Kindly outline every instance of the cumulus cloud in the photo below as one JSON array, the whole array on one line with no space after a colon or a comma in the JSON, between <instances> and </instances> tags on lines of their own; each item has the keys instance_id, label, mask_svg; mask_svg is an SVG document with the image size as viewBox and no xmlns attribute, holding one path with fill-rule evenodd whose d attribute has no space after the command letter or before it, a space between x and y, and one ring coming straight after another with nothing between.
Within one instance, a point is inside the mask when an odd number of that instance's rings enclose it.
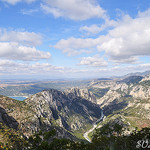
<instances>
[{"instance_id":1,"label":"cumulus cloud","mask_svg":"<svg viewBox=\"0 0 150 150\"><path fill-rule=\"evenodd\" d=\"M8 73L10 72L16 74L43 74L47 73L58 72L58 73L63 72L61 71L65 69L62 67L58 67L50 65L52 64L44 63L37 63L39 62L31 64L29 63L25 63L17 62L9 60L0 60L0 70L1 74Z\"/></svg>"},{"instance_id":2,"label":"cumulus cloud","mask_svg":"<svg viewBox=\"0 0 150 150\"><path fill-rule=\"evenodd\" d=\"M122 23L118 25L118 26L111 30L109 32L107 36L107 40L102 42L98 47L98 50L103 51L101 50L105 50L106 53L111 59L116 60L127 60L127 59L131 60L131 58L134 58L138 56L150 55L150 14L149 12L149 17L146 12L146 15L138 16L137 18L133 19L128 16L126 16Z\"/></svg>"},{"instance_id":3,"label":"cumulus cloud","mask_svg":"<svg viewBox=\"0 0 150 150\"><path fill-rule=\"evenodd\" d=\"M42 36L39 34L32 32L27 32L13 31L9 31L6 29L0 29L0 58L5 58L13 60L31 61L43 59L47 59L51 57L51 54L48 52L44 52L36 49L35 46L42 44Z\"/></svg>"},{"instance_id":4,"label":"cumulus cloud","mask_svg":"<svg viewBox=\"0 0 150 150\"><path fill-rule=\"evenodd\" d=\"M81 78L82 75L84 78L101 77L108 77L113 76L124 75L129 73L138 71L139 73L139 69L142 72L148 70L150 67L150 63L146 64L129 65L123 66L118 66L110 67L110 66L99 68L98 66L97 69L87 68L89 69L80 69L68 68L64 67L54 66L48 63L22 63L17 61L5 60L0 60L0 75L7 75L9 74L22 76L27 75L31 77L34 75L38 75L40 78L41 79L45 76L50 78L54 77L52 78L72 77L78 78L77 77Z\"/></svg>"},{"instance_id":5,"label":"cumulus cloud","mask_svg":"<svg viewBox=\"0 0 150 150\"><path fill-rule=\"evenodd\" d=\"M96 55L97 56L91 57L83 57L81 60L79 65L83 65L95 67L105 67L109 64L104 60L105 59L101 57Z\"/></svg>"},{"instance_id":6,"label":"cumulus cloud","mask_svg":"<svg viewBox=\"0 0 150 150\"><path fill-rule=\"evenodd\" d=\"M108 17L105 21L105 23L101 25L94 24L90 26L84 26L80 27L80 31L84 32L88 35L94 35L100 33L102 31L103 31L109 27L113 27L117 26L118 22L113 20L109 20Z\"/></svg>"},{"instance_id":7,"label":"cumulus cloud","mask_svg":"<svg viewBox=\"0 0 150 150\"><path fill-rule=\"evenodd\" d=\"M63 39L56 43L57 44L53 47L60 50L64 53L67 53L69 56L74 55L80 54L83 53L90 53L93 47L97 46L99 43L99 39L95 39L89 38L85 39L79 38L75 38L71 37L73 38L65 39L67 40Z\"/></svg>"},{"instance_id":8,"label":"cumulus cloud","mask_svg":"<svg viewBox=\"0 0 150 150\"><path fill-rule=\"evenodd\" d=\"M77 20L84 20L96 17L102 18L106 18L105 11L101 6L96 3L96 0L46 0L44 1L46 2L41 4L41 8L47 13L49 13L53 14L56 18L61 17L70 18L68 19Z\"/></svg>"},{"instance_id":9,"label":"cumulus cloud","mask_svg":"<svg viewBox=\"0 0 150 150\"><path fill-rule=\"evenodd\" d=\"M103 30L104 30L105 27L101 26L100 28L98 25L94 24L90 26L84 26L80 27L80 31L84 31L85 32L89 35L90 34L97 34Z\"/></svg>"},{"instance_id":10,"label":"cumulus cloud","mask_svg":"<svg viewBox=\"0 0 150 150\"><path fill-rule=\"evenodd\" d=\"M104 51L106 56L108 57L110 61L120 63L137 63L139 58L139 57L146 56L150 56L150 9L144 12L139 12L138 16L136 18L132 18L128 15L124 15L121 19L117 21L113 29L109 29L107 34L106 35L102 35L96 38L83 38L85 39L79 38L72 38L74 37L65 40L63 39L58 42L54 47L59 49L66 53L67 53L71 54L75 52L79 52L82 53L82 48L85 51L96 49L100 52Z\"/></svg>"},{"instance_id":11,"label":"cumulus cloud","mask_svg":"<svg viewBox=\"0 0 150 150\"><path fill-rule=\"evenodd\" d=\"M34 47L29 47L21 45L17 44L19 43L13 42L0 42L0 58L4 58L14 60L20 60L29 61L43 59L47 59L51 57L51 54L48 52L43 52L38 50Z\"/></svg>"},{"instance_id":12,"label":"cumulus cloud","mask_svg":"<svg viewBox=\"0 0 150 150\"><path fill-rule=\"evenodd\" d=\"M8 74L24 76L25 75L32 77L34 75L39 76L41 80L43 76L46 76L48 78L61 78L66 76L68 79L68 75L70 75L72 77L74 74L83 73L83 71L77 70L72 68L68 68L59 66L54 66L48 63L43 63L35 62L37 63L32 63L26 62L28 63L23 63L19 61L5 60L0 60L0 75L8 75Z\"/></svg>"},{"instance_id":13,"label":"cumulus cloud","mask_svg":"<svg viewBox=\"0 0 150 150\"><path fill-rule=\"evenodd\" d=\"M32 46L36 46L42 44L42 36L39 34L32 32L28 32L24 31L26 32L13 31L9 31L5 29L0 29L0 41L7 42L17 42L28 45Z\"/></svg>"}]
</instances>

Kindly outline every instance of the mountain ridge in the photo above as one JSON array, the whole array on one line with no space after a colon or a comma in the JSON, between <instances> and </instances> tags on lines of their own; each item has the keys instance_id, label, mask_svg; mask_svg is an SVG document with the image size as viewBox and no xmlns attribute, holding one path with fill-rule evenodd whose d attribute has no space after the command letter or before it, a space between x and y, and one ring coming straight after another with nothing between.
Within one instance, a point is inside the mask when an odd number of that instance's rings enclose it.
<instances>
[{"instance_id":1,"label":"mountain ridge","mask_svg":"<svg viewBox=\"0 0 150 150\"><path fill-rule=\"evenodd\" d=\"M18 126L19 130L23 132L24 135L28 137L33 134L39 132L40 130L44 131L48 131L54 128L57 129L58 137L63 138L68 138L72 139L77 140L78 136L78 134L82 135L86 129L93 125L92 124L92 123L101 117L101 111L100 107L96 104L93 103L86 99L88 95L92 101L94 96L86 90L85 91L83 90L75 89L71 92L67 91L66 93L64 92L52 89L48 89L50 90L44 90L34 95L22 102L21 101L17 101L7 97L3 96L1 97L0 106L2 106L5 111L17 121L19 125ZM75 94L79 93L80 97ZM74 91L75 93L72 92Z\"/></svg>"},{"instance_id":2,"label":"mountain ridge","mask_svg":"<svg viewBox=\"0 0 150 150\"><path fill-rule=\"evenodd\" d=\"M62 138L68 138L74 140L84 139L82 135L92 128L92 124L101 117L102 108L105 116L106 116L103 122L98 123L98 128L109 122L120 122L124 124L129 126L131 131L137 127L139 129L150 126L150 75L144 76L131 76L124 79L110 80L95 80L91 81L88 87L83 89L75 88L68 89L64 91L60 91L53 89L47 89L33 95L29 98L23 101L17 101L10 98L4 96L0 96L0 121L10 128L14 127L13 128L23 133L27 137L42 130L43 131L48 131L52 129L57 129L57 137ZM6 112L7 118L11 118L9 124L1 117L3 113L1 112ZM16 121L17 128L12 126L11 119Z\"/></svg>"}]
</instances>

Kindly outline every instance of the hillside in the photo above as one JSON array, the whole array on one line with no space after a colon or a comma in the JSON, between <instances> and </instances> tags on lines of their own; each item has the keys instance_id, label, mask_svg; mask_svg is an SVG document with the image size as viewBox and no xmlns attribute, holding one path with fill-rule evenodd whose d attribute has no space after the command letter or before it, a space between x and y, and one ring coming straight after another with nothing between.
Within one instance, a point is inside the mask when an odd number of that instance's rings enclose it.
<instances>
[{"instance_id":1,"label":"hillside","mask_svg":"<svg viewBox=\"0 0 150 150\"><path fill-rule=\"evenodd\" d=\"M10 96L25 96L30 97L32 95L42 91L42 90L47 89L55 89L63 91L65 90L73 87L78 88L86 88L91 81L92 80L41 80L43 81L37 80L33 80L29 81L23 80L3 80L1 81L0 82L0 93L1 95Z\"/></svg>"},{"instance_id":2,"label":"hillside","mask_svg":"<svg viewBox=\"0 0 150 150\"><path fill-rule=\"evenodd\" d=\"M84 140L83 134L88 133L85 137L91 136L95 131L90 129L100 128L108 124L113 124L118 123L130 130L125 133L127 134L131 133L137 126L138 130L139 130L145 127L150 127L150 76L134 76L136 75L121 79L109 80L108 79L96 80L91 81L87 87L81 89L77 88L73 88L63 91L59 91L54 89L50 89L44 90L38 93L33 95L27 99L23 101L19 101L0 95L0 120L2 129L0 133L0 142L4 142L3 138L11 129L11 135L15 136L20 137L19 140L22 140L40 131L49 131L55 128L57 138L65 138L73 140L73 141ZM97 122L102 116L102 109L104 114L104 118L102 122Z\"/></svg>"},{"instance_id":3,"label":"hillside","mask_svg":"<svg viewBox=\"0 0 150 150\"><path fill-rule=\"evenodd\" d=\"M139 130L140 129L144 127L150 127L150 76L146 75L147 76L131 76L124 79L119 80L107 81L97 81L93 82L90 86L90 90L92 87L93 93L97 96L101 91L105 91L104 95L99 95L99 97L97 97L97 102L103 110L105 116L105 120L100 124L102 125L106 123L114 120L118 118L123 122L128 125L128 126L132 131L136 126Z\"/></svg>"},{"instance_id":4,"label":"hillside","mask_svg":"<svg viewBox=\"0 0 150 150\"><path fill-rule=\"evenodd\" d=\"M47 131L55 128L57 131L57 137L63 138L67 138L75 140L78 138L83 138L83 133L92 126L92 123L101 117L101 110L99 106L87 100L95 101L95 99L93 95L86 90L72 89L69 91L63 92L52 89L48 89L50 90L45 90L32 96L24 101L23 102L14 100L10 98L3 96L0 97L0 106L3 111L0 112L1 116L4 116L3 110L9 116L7 120L1 117L1 122L8 127L19 131L27 137L41 130L43 131Z\"/></svg>"}]
</instances>

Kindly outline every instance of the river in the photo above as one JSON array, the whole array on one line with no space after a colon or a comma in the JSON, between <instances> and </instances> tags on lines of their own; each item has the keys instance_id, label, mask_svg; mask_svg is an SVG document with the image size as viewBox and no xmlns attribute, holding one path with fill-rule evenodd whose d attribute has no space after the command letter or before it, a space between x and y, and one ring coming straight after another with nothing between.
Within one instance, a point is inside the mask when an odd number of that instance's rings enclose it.
<instances>
[{"instance_id":1,"label":"river","mask_svg":"<svg viewBox=\"0 0 150 150\"><path fill-rule=\"evenodd\" d=\"M103 120L104 116L103 111L101 111L101 115L100 119L99 119L95 122L93 123L93 127L89 130L83 134L84 138L89 142L91 143L91 140L88 136L88 134L92 132L97 126L97 123Z\"/></svg>"}]
</instances>

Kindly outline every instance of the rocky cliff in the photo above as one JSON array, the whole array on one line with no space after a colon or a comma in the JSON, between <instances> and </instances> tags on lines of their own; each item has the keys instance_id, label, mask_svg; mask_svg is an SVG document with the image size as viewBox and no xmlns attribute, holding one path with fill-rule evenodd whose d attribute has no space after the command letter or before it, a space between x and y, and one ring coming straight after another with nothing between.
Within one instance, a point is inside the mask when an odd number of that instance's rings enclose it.
<instances>
[{"instance_id":1,"label":"rocky cliff","mask_svg":"<svg viewBox=\"0 0 150 150\"><path fill-rule=\"evenodd\" d=\"M107 116L105 120L106 122L112 119L114 119L118 117L120 118L131 127L138 127L140 128L150 126L150 77L148 76L131 76L124 79L120 79L111 81L101 81L96 82L92 85L91 86L96 89L96 91L104 89L109 86L109 90L104 94L104 96L97 98L97 102L104 111L104 114ZM104 83L106 83L106 84L103 88Z\"/></svg>"},{"instance_id":2,"label":"rocky cliff","mask_svg":"<svg viewBox=\"0 0 150 150\"><path fill-rule=\"evenodd\" d=\"M17 101L7 97L1 96L0 105L1 109L0 114L0 118L2 122L7 124L8 126L17 128L23 132L27 136L31 135L36 132L42 130L46 131L53 128L57 129L58 136L61 137L74 138L74 135L78 136L79 135L81 136L84 131L90 127L92 123L101 117L101 110L98 105L91 102L95 100L94 96L90 93L88 91L76 89L72 89L69 91L63 92L52 89L48 89L50 90L45 90L32 96L24 101L23 102ZM7 122L3 119L4 114L11 121Z\"/></svg>"},{"instance_id":3,"label":"rocky cliff","mask_svg":"<svg viewBox=\"0 0 150 150\"><path fill-rule=\"evenodd\" d=\"M65 91L65 92L70 99L73 99L77 97L82 97L80 98L87 99L89 101L94 102L92 103L97 103L96 98L93 94L92 92L91 92L87 89L72 88Z\"/></svg>"},{"instance_id":4,"label":"rocky cliff","mask_svg":"<svg viewBox=\"0 0 150 150\"><path fill-rule=\"evenodd\" d=\"M47 126L58 126L69 131L73 132L77 131L84 130L97 119L100 118L101 114L101 110L99 106L89 101L87 98L89 98L86 92L82 92L77 89L72 89L71 91L63 92L51 89L49 90L45 90L39 93L34 95L30 98L26 100L25 101L26 104L34 111L37 118L38 118L39 122L41 125L43 124ZM92 99L91 97L90 100Z\"/></svg>"}]
</instances>

